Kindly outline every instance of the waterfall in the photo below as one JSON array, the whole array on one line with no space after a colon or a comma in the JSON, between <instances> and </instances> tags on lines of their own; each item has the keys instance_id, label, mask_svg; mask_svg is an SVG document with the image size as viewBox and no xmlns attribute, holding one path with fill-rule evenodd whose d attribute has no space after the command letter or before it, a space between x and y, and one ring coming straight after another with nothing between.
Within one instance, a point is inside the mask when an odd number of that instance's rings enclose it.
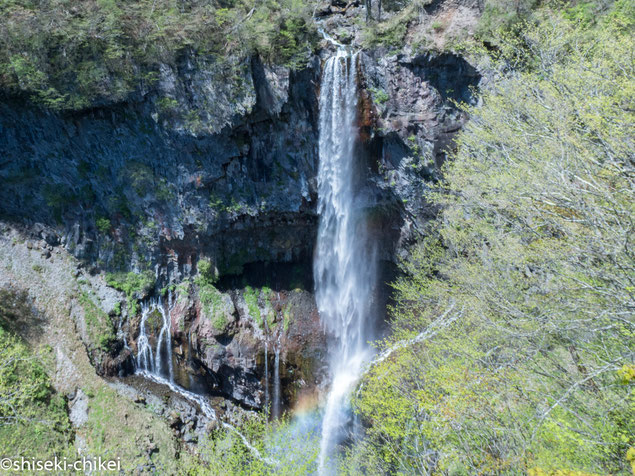
<instances>
[{"instance_id":1,"label":"waterfall","mask_svg":"<svg viewBox=\"0 0 635 476\"><path fill-rule=\"evenodd\" d=\"M158 375L141 369L138 374L151 381L166 386L175 393L194 403L198 406L205 416L212 420L218 421L222 427L232 432L237 435L245 446L253 455L257 459L271 466L278 467L279 462L271 458L263 456L258 449L251 445L245 436L234 426L224 421L218 419L215 411L207 399L203 396L189 391Z\"/></svg>"},{"instance_id":2,"label":"waterfall","mask_svg":"<svg viewBox=\"0 0 635 476\"><path fill-rule=\"evenodd\" d=\"M159 376L167 376L172 383L174 378L172 355L170 315L173 304L172 293L170 292L168 296L168 303L167 308L163 303L161 298L151 300L143 303L141 307L142 313L139 336L137 340L137 355L135 360L137 369ZM162 319L161 326L156 343L156 349L153 351L147 329L148 319L158 312ZM167 370L163 367L167 363Z\"/></svg>"},{"instance_id":3,"label":"waterfall","mask_svg":"<svg viewBox=\"0 0 635 476\"><path fill-rule=\"evenodd\" d=\"M269 383L268 360L268 343L266 339L265 342L265 356L264 360L265 372L265 386L264 384L265 390L265 407L268 411L269 409Z\"/></svg>"},{"instance_id":4,"label":"waterfall","mask_svg":"<svg viewBox=\"0 0 635 476\"><path fill-rule=\"evenodd\" d=\"M275 350L274 369L274 380L273 403L272 414L275 419L279 418L281 413L281 387L279 370L280 364L280 336L278 336L274 350Z\"/></svg>"},{"instance_id":5,"label":"waterfall","mask_svg":"<svg viewBox=\"0 0 635 476\"><path fill-rule=\"evenodd\" d=\"M320 217L314 267L316 301L321 319L328 332L335 337L331 355L330 369L332 381L323 416L319 467L320 473L332 473L327 460L344 436L344 430L350 421L349 400L350 392L371 352L367 343L372 337L371 302L376 273L373 248L369 239L359 191L360 171L355 161L357 137L357 54L352 54L340 45L336 53L326 61L322 79L320 97L318 194L318 213Z\"/></svg>"}]
</instances>

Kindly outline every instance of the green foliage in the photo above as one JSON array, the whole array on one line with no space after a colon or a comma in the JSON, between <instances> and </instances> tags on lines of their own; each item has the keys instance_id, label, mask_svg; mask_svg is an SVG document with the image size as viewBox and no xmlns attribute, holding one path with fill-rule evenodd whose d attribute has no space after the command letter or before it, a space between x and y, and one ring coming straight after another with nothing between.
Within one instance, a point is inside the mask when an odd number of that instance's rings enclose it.
<instances>
[{"instance_id":1,"label":"green foliage","mask_svg":"<svg viewBox=\"0 0 635 476\"><path fill-rule=\"evenodd\" d=\"M108 350L116 338L113 324L109 316L98 307L91 298L89 294L82 292L79 298L79 301L83 308L87 334L91 343L91 350L95 349Z\"/></svg>"},{"instance_id":2,"label":"green foliage","mask_svg":"<svg viewBox=\"0 0 635 476\"><path fill-rule=\"evenodd\" d=\"M246 286L243 293L243 296L247 305L248 311L250 316L257 322L259 326L263 327L263 322L262 318L258 304L259 295L259 291L249 286Z\"/></svg>"},{"instance_id":3,"label":"green foliage","mask_svg":"<svg viewBox=\"0 0 635 476\"><path fill-rule=\"evenodd\" d=\"M272 329L275 325L276 314L271 303L272 290L266 286L260 289L254 288L250 286L246 286L243 292L243 297L247 306L249 315L253 318L257 325L262 329ZM262 310L259 303L262 297Z\"/></svg>"},{"instance_id":4,"label":"green foliage","mask_svg":"<svg viewBox=\"0 0 635 476\"><path fill-rule=\"evenodd\" d=\"M199 276L197 279L197 285L201 282L210 284L214 284L218 279L218 273L215 267L212 262L208 259L203 258L198 261L197 265Z\"/></svg>"},{"instance_id":5,"label":"green foliage","mask_svg":"<svg viewBox=\"0 0 635 476\"><path fill-rule=\"evenodd\" d=\"M382 89L374 88L369 88L373 101L376 105L382 105L388 101L389 97L387 93Z\"/></svg>"},{"instance_id":6,"label":"green foliage","mask_svg":"<svg viewBox=\"0 0 635 476\"><path fill-rule=\"evenodd\" d=\"M215 330L220 332L224 330L228 323L228 319L226 315L226 306L223 300L223 294L210 283L199 279L196 283L199 287L198 294L204 309L205 314L211 321L212 325Z\"/></svg>"},{"instance_id":7,"label":"green foliage","mask_svg":"<svg viewBox=\"0 0 635 476\"><path fill-rule=\"evenodd\" d=\"M140 273L132 272L125 273L121 272L117 273L106 273L106 283L110 286L125 293L127 298L128 312L132 315L136 314L139 310L137 300L143 295L151 291L155 284L155 279L151 271L145 271Z\"/></svg>"},{"instance_id":8,"label":"green foliage","mask_svg":"<svg viewBox=\"0 0 635 476\"><path fill-rule=\"evenodd\" d=\"M193 475L208 474L233 476L264 475L274 474L284 476L299 476L316 473L319 450L319 435L296 429L294 420L284 418L273 424L269 423L265 414L247 414L237 429L252 448L247 447L241 437L236 431L226 428L217 429L209 434L207 438L199 441L197 448L200 459L189 464L183 468L183 474Z\"/></svg>"},{"instance_id":9,"label":"green foliage","mask_svg":"<svg viewBox=\"0 0 635 476\"><path fill-rule=\"evenodd\" d=\"M500 32L505 32L515 29L521 22L527 18L532 11L538 4L538 0L521 0L517 1L501 0L487 0L485 3L485 8L477 26L477 36L482 40L496 43Z\"/></svg>"},{"instance_id":10,"label":"green foliage","mask_svg":"<svg viewBox=\"0 0 635 476\"><path fill-rule=\"evenodd\" d=\"M402 266L407 277L396 283L397 301L392 311L394 336L380 346L394 352L367 372L353 404L368 424L366 439L352 449L346 460L351 473L392 474L537 474L626 474L631 468L626 456L635 435L635 385L632 379L634 325L632 320L634 259L629 247L634 209L633 154L634 40L625 15L610 12L591 29L571 23L558 14L542 11L514 37L506 36L498 59L509 71L486 93L481 107L466 108L472 119L458 137L458 150L445 171L445 181L432 198L443 212Z\"/></svg>"},{"instance_id":11,"label":"green foliage","mask_svg":"<svg viewBox=\"0 0 635 476\"><path fill-rule=\"evenodd\" d=\"M259 54L267 61L302 66L317 38L311 22L313 3L297 0L265 1L245 0L233 1L222 6L216 1L206 0L184 4L175 0L136 0L127 2L66 0L45 0L41 2L26 0L12 0L0 3L0 87L15 92L26 93L36 102L52 109L83 109L101 101L117 102L126 99L135 89L152 87L158 78L159 63L175 65L179 56L186 50L219 56ZM162 114L169 114L173 108L173 100L162 98L159 104Z\"/></svg>"},{"instance_id":12,"label":"green foliage","mask_svg":"<svg viewBox=\"0 0 635 476\"><path fill-rule=\"evenodd\" d=\"M101 217L96 220L96 226L99 231L103 234L105 234L109 233L112 226L111 223L109 219L104 217Z\"/></svg>"},{"instance_id":13,"label":"green foliage","mask_svg":"<svg viewBox=\"0 0 635 476\"><path fill-rule=\"evenodd\" d=\"M0 306L0 389L0 456L14 458L22 456L29 459L33 457L45 458L63 454L72 435L64 399L54 392L42 362L50 358L46 353L36 353L30 350L23 341L5 327L7 323L20 319L27 318L33 319L29 308L21 305L22 300L14 292L3 293L3 302ZM15 315L16 307L12 305L4 307L8 303L18 304L20 315Z\"/></svg>"},{"instance_id":14,"label":"green foliage","mask_svg":"<svg viewBox=\"0 0 635 476\"><path fill-rule=\"evenodd\" d=\"M404 44L404 39L406 35L408 23L414 18L415 12L412 8L408 8L403 10L400 14L396 15L386 22L378 23L373 23L367 26L363 33L363 40L365 45L369 47L375 47L381 45L391 48L401 48Z\"/></svg>"}]
</instances>

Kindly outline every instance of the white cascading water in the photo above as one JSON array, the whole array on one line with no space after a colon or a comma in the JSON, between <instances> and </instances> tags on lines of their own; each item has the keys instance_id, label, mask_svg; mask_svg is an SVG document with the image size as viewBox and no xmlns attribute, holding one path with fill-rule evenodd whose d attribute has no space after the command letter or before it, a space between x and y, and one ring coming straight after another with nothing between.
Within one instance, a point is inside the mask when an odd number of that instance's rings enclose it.
<instances>
[{"instance_id":1,"label":"white cascading water","mask_svg":"<svg viewBox=\"0 0 635 476\"><path fill-rule=\"evenodd\" d=\"M170 321L170 312L173 306L172 292L169 292L167 309L164 305L160 297L156 300L151 300L142 304L142 316L140 326L140 331L137 343L137 350L136 363L137 369L160 376L166 375L171 383L174 379L172 353ZM162 324L156 344L156 349L153 351L146 328L148 318L157 311L162 317ZM167 369L164 371L164 364L167 364Z\"/></svg>"},{"instance_id":2,"label":"white cascading water","mask_svg":"<svg viewBox=\"0 0 635 476\"><path fill-rule=\"evenodd\" d=\"M197 405L206 417L219 422L221 426L237 435L249 451L258 459L272 466L278 466L278 462L274 459L263 456L254 446L250 444L246 437L232 425L219 419L206 397L189 391L174 383L174 377L172 357L170 314L174 305L172 292L169 291L167 308L163 303L161 297L142 303L142 317L140 325L140 332L137 342L136 373L149 380L168 387L174 392ZM153 312L159 312L162 318L162 326L157 339L156 348L154 352L151 346L146 327L147 321ZM163 370L164 363L167 363L167 371Z\"/></svg>"},{"instance_id":3,"label":"white cascading water","mask_svg":"<svg viewBox=\"0 0 635 476\"><path fill-rule=\"evenodd\" d=\"M265 393L265 408L268 409L269 407L269 383L268 360L268 341L265 340L265 356L264 360L265 374L265 383L264 387Z\"/></svg>"},{"instance_id":4,"label":"white cascading water","mask_svg":"<svg viewBox=\"0 0 635 476\"><path fill-rule=\"evenodd\" d=\"M272 414L273 418L278 419L281 415L281 396L280 367L280 335L278 335L274 351L275 351L274 362L274 386L273 397Z\"/></svg>"},{"instance_id":5,"label":"white cascading water","mask_svg":"<svg viewBox=\"0 0 635 476\"><path fill-rule=\"evenodd\" d=\"M332 384L323 414L319 469L321 474L333 473L335 469L329 460L344 436L344 430L350 422L349 395L371 353L368 342L372 338L373 322L371 315L372 292L376 277L375 261L356 184L355 150L358 135L356 126L358 93L356 63L358 57L339 45L337 53L326 61L321 84L320 101L318 194L318 211L320 219L314 266L316 300L322 322L336 340L331 351L331 372Z\"/></svg>"}]
</instances>

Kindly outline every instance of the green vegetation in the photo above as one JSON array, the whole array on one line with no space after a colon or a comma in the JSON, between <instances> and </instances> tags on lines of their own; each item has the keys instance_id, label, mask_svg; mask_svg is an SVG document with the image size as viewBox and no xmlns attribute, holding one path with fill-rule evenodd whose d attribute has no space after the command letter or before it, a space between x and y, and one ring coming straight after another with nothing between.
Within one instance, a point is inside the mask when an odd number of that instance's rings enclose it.
<instances>
[{"instance_id":1,"label":"green vegetation","mask_svg":"<svg viewBox=\"0 0 635 476\"><path fill-rule=\"evenodd\" d=\"M122 469L127 475L142 466L150 464L163 474L178 474L180 465L188 465L189 455L183 454L177 459L176 445L170 430L163 420L150 414L146 408L134 404L96 376L92 367L86 362L83 369L73 367L83 378L83 392L87 401L87 420L79 429L71 429L66 397L54 391L49 374L59 370L56 354L50 346L34 343L31 338L39 336L39 316L33 312L31 303L26 293L0 288L0 457L13 459L23 457L27 460L52 460L55 456L73 461L79 457L74 441L81 440L82 454L107 459L120 458ZM29 344L16 335L16 330L29 336ZM83 365L81 356L73 364ZM2 474L15 474L4 470ZM27 471L18 474L32 474Z\"/></svg>"},{"instance_id":2,"label":"green vegetation","mask_svg":"<svg viewBox=\"0 0 635 476\"><path fill-rule=\"evenodd\" d=\"M103 0L88 2L77 0L46 0L39 2L28 0L10 0L0 3L0 88L30 96L34 101L53 109L84 109L99 101L117 102L126 99L130 93L142 87L148 88L157 82L160 63L174 65L186 50L202 55L212 55L223 61L223 57L231 55L243 57L257 52L265 61L287 64L295 68L303 65L316 39L315 31L310 21L313 3L299 0L263 1L246 0L181 2L174 0L137 0L122 2ZM170 98L161 98L159 104L162 113L169 113L173 105Z\"/></svg>"},{"instance_id":3,"label":"green vegetation","mask_svg":"<svg viewBox=\"0 0 635 476\"><path fill-rule=\"evenodd\" d=\"M243 292L243 298L244 298L250 315L261 329L265 329L265 323L268 329L272 329L275 324L275 312L271 303L272 290L266 286L259 289L246 286ZM263 295L264 309L261 313L259 302L261 296Z\"/></svg>"},{"instance_id":4,"label":"green vegetation","mask_svg":"<svg viewBox=\"0 0 635 476\"><path fill-rule=\"evenodd\" d=\"M410 6L384 22L372 23L365 28L363 37L365 45L372 47L383 45L390 48L399 49L404 45L404 39L407 32L408 24L416 15L414 7Z\"/></svg>"},{"instance_id":5,"label":"green vegetation","mask_svg":"<svg viewBox=\"0 0 635 476\"><path fill-rule=\"evenodd\" d=\"M134 315L139 311L138 302L140 295L146 294L155 286L155 279L151 271L146 271L139 273L132 272L124 273L106 273L106 281L108 285L118 290L122 291L126 294L127 298L128 311L130 315Z\"/></svg>"},{"instance_id":6,"label":"green vegetation","mask_svg":"<svg viewBox=\"0 0 635 476\"><path fill-rule=\"evenodd\" d=\"M214 284L218 279L218 273L215 267L209 259L202 258L197 262L198 271L199 275L196 280L197 284L205 283L210 284Z\"/></svg>"},{"instance_id":7,"label":"green vegetation","mask_svg":"<svg viewBox=\"0 0 635 476\"><path fill-rule=\"evenodd\" d=\"M79 301L83 308L87 334L92 345L90 350L99 349L104 350L108 350L110 346L116 339L114 328L113 324L109 316L98 307L87 293L82 292L79 297Z\"/></svg>"},{"instance_id":8,"label":"green vegetation","mask_svg":"<svg viewBox=\"0 0 635 476\"><path fill-rule=\"evenodd\" d=\"M219 332L223 331L229 322L227 305L224 301L224 296L214 285L218 279L218 274L216 268L209 259L202 258L197 262L198 274L193 282L198 286L199 298L203 306L205 314L211 321L213 328Z\"/></svg>"},{"instance_id":9,"label":"green vegetation","mask_svg":"<svg viewBox=\"0 0 635 476\"><path fill-rule=\"evenodd\" d=\"M213 328L218 331L223 331L228 323L226 315L225 303L223 301L223 294L211 284L198 281L197 283L199 287L199 298L204 308L205 313L211 321Z\"/></svg>"},{"instance_id":10,"label":"green vegetation","mask_svg":"<svg viewBox=\"0 0 635 476\"><path fill-rule=\"evenodd\" d=\"M395 350L367 373L353 405L368 425L365 439L352 447L343 465L353 474L560 474L627 474L631 469L635 433L634 326L632 318L635 263L630 246L635 201L633 175L633 117L635 90L633 2L619 2L593 26L575 24L558 12L540 10L514 35L501 35L494 64L500 65L501 77L483 97L483 106L466 109L472 118L458 138L458 148L432 201L443 211L401 267L407 276L396 283L397 301L392 311L394 335L379 346Z\"/></svg>"},{"instance_id":11,"label":"green vegetation","mask_svg":"<svg viewBox=\"0 0 635 476\"><path fill-rule=\"evenodd\" d=\"M29 459L36 455L42 459L63 455L71 437L70 424L66 411L66 405L63 397L55 393L42 362L51 360L51 356L45 351L35 353L11 330L21 322L34 319L25 294L0 289L0 456L14 458L22 456Z\"/></svg>"},{"instance_id":12,"label":"green vegetation","mask_svg":"<svg viewBox=\"0 0 635 476\"><path fill-rule=\"evenodd\" d=\"M249 314L257 323L261 327L263 327L263 321L258 304L259 294L259 290L253 288L249 286L246 286L243 293L243 296L247 305L248 310Z\"/></svg>"},{"instance_id":13,"label":"green vegetation","mask_svg":"<svg viewBox=\"0 0 635 476\"><path fill-rule=\"evenodd\" d=\"M283 312L283 332L288 334L288 330L293 318L293 316L292 312L289 308L285 308Z\"/></svg>"},{"instance_id":14,"label":"green vegetation","mask_svg":"<svg viewBox=\"0 0 635 476\"><path fill-rule=\"evenodd\" d=\"M102 217L101 217L96 220L96 226L100 233L105 234L109 233L112 225L109 219Z\"/></svg>"},{"instance_id":15,"label":"green vegetation","mask_svg":"<svg viewBox=\"0 0 635 476\"><path fill-rule=\"evenodd\" d=\"M192 460L189 465L185 465L183 473L191 475L205 474L238 476L247 475L263 475L302 476L315 473L319 451L319 435L303 432L298 433L292 420L284 418L272 425L267 420L266 413L248 415L240 426L240 430L253 449L248 448L236 433L227 429L218 429L212 432L209 437L199 442L197 447L200 459L196 461ZM284 452L274 451L275 456L270 456L274 448L284 448Z\"/></svg>"},{"instance_id":16,"label":"green vegetation","mask_svg":"<svg viewBox=\"0 0 635 476\"><path fill-rule=\"evenodd\" d=\"M388 101L389 99L389 95L382 89L372 88L372 86L369 90L371 94L373 102L377 105L382 105Z\"/></svg>"}]
</instances>

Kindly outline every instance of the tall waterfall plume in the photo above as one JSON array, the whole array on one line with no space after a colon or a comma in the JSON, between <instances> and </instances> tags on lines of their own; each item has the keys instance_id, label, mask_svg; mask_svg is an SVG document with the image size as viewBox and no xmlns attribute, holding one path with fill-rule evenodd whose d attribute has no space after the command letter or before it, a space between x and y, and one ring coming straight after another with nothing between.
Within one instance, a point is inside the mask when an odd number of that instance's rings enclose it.
<instances>
[{"instance_id":1,"label":"tall waterfall plume","mask_svg":"<svg viewBox=\"0 0 635 476\"><path fill-rule=\"evenodd\" d=\"M314 275L317 306L324 326L335 338L331 352L330 368L332 384L323 415L319 469L321 474L334 472L328 460L341 440L350 422L349 395L371 353L367 342L373 337L372 294L376 279L375 253L369 236L360 193L362 170L357 160L358 131L356 126L358 97L357 68L358 55L349 52L342 46L338 46L337 52L326 61L323 73L320 96L318 196L319 229L314 264Z\"/></svg>"}]
</instances>

